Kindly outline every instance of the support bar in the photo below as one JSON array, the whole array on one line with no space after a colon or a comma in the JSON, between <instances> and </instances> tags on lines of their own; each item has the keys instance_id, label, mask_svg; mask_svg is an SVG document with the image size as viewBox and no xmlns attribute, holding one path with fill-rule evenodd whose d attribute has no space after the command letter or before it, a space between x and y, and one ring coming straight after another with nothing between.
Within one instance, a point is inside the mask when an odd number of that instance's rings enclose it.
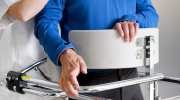
<instances>
[{"instance_id":1,"label":"support bar","mask_svg":"<svg viewBox=\"0 0 180 100\"><path fill-rule=\"evenodd\" d=\"M180 96L175 96L177 97L173 97L164 99L162 100L180 100Z\"/></svg>"},{"instance_id":2,"label":"support bar","mask_svg":"<svg viewBox=\"0 0 180 100\"><path fill-rule=\"evenodd\" d=\"M146 51L146 59L145 58L146 65L145 69L146 75L149 75L154 74L154 37L152 36L147 36L145 40L146 40L146 47L144 48L148 49L149 47L149 51ZM145 86L146 89L145 94L145 100L154 100L155 98L155 88L154 81L150 81L152 82L147 82ZM149 59L148 61L147 59L148 57Z\"/></svg>"},{"instance_id":3,"label":"support bar","mask_svg":"<svg viewBox=\"0 0 180 100\"><path fill-rule=\"evenodd\" d=\"M36 71L47 80L51 81L52 80L49 75L48 75L40 68L38 67L41 65L47 62L47 58L44 58L44 59L35 63L30 66L23 69L18 72L22 73L26 73L34 68L35 70Z\"/></svg>"},{"instance_id":4,"label":"support bar","mask_svg":"<svg viewBox=\"0 0 180 100\"><path fill-rule=\"evenodd\" d=\"M165 78L164 77L164 75L160 73L155 73L157 74L154 74L147 76L144 77L131 79L120 81L109 83L97 85L91 86L81 86L79 90L78 88L78 92L81 93L92 93L108 90L112 89L119 88L132 85L139 84L146 82L153 81L161 79ZM35 83L36 84L45 86L50 87L52 88L61 90L58 84L56 83L58 82L44 81L46 80L35 79L30 77L26 78L23 78L22 76L22 80L25 81L32 83Z\"/></svg>"},{"instance_id":5,"label":"support bar","mask_svg":"<svg viewBox=\"0 0 180 100\"><path fill-rule=\"evenodd\" d=\"M77 90L81 93L91 93L103 91L112 89L119 88L132 85L139 84L146 82L153 81L161 79L165 78L164 77L164 75L160 73L156 74L154 74L147 76L139 78L130 79L116 82L108 83L99 85L91 86L84 86L79 88L81 89Z\"/></svg>"},{"instance_id":6,"label":"support bar","mask_svg":"<svg viewBox=\"0 0 180 100\"><path fill-rule=\"evenodd\" d=\"M51 93L43 91L41 91L29 88L23 88L23 91L26 93L28 93L41 96L43 97L47 97L58 98L62 98L67 97L65 92L61 91L55 93Z\"/></svg>"},{"instance_id":7,"label":"support bar","mask_svg":"<svg viewBox=\"0 0 180 100\"><path fill-rule=\"evenodd\" d=\"M41 68L38 67L40 66L36 66L35 68L34 66L35 71L36 71L47 80L52 81L51 77L44 72Z\"/></svg>"},{"instance_id":8,"label":"support bar","mask_svg":"<svg viewBox=\"0 0 180 100\"><path fill-rule=\"evenodd\" d=\"M30 66L23 69L18 72L22 73L26 73L35 67L43 64L47 62L47 58L44 58L44 59L35 63Z\"/></svg>"},{"instance_id":9,"label":"support bar","mask_svg":"<svg viewBox=\"0 0 180 100\"><path fill-rule=\"evenodd\" d=\"M164 79L160 80L161 81L169 82L174 83L176 83L180 84L180 78L175 77L165 76Z\"/></svg>"},{"instance_id":10,"label":"support bar","mask_svg":"<svg viewBox=\"0 0 180 100\"><path fill-rule=\"evenodd\" d=\"M113 99L109 99L97 97L85 94L78 94L80 95L76 98L73 98L68 95L64 92L61 91L53 92L52 93L43 91L36 90L29 88L24 88L23 90L24 92L36 95L44 97L55 98L63 98L68 97L73 99L84 100L111 100Z\"/></svg>"}]
</instances>

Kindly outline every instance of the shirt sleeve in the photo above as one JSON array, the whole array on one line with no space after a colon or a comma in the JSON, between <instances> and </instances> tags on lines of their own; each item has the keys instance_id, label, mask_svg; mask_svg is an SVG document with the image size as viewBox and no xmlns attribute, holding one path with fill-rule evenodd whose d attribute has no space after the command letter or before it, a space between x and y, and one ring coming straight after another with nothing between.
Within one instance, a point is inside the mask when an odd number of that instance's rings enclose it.
<instances>
[{"instance_id":1,"label":"shirt sleeve","mask_svg":"<svg viewBox=\"0 0 180 100\"><path fill-rule=\"evenodd\" d=\"M157 27L158 21L159 21L159 17L155 9L152 4L151 0L136 0L136 14L128 15L126 15L122 16L120 20L119 21L119 22L127 20L134 21L138 23L140 28L146 28Z\"/></svg>"},{"instance_id":2,"label":"shirt sleeve","mask_svg":"<svg viewBox=\"0 0 180 100\"><path fill-rule=\"evenodd\" d=\"M1 6L0 13L0 19L2 19L2 17L6 12L8 10L9 6L5 0L1 0L0 3L0 8Z\"/></svg>"},{"instance_id":3,"label":"shirt sleeve","mask_svg":"<svg viewBox=\"0 0 180 100\"><path fill-rule=\"evenodd\" d=\"M8 27L9 26L10 26L14 23L16 19L7 14L6 13L10 6L16 2L21 1L19 0L1 0L0 3L0 29L4 29Z\"/></svg>"},{"instance_id":4,"label":"shirt sleeve","mask_svg":"<svg viewBox=\"0 0 180 100\"><path fill-rule=\"evenodd\" d=\"M61 21L62 17L62 13L64 9L66 0L49 0L49 1L41 12L37 15L36 14L35 21L35 35L38 40L39 40L40 44L44 47L45 51L46 52L53 63L58 66L61 66L61 64L57 62L59 62L59 58L62 52L70 48L74 49L74 46L70 43L67 42L60 37L58 27L58 23Z\"/></svg>"}]
</instances>

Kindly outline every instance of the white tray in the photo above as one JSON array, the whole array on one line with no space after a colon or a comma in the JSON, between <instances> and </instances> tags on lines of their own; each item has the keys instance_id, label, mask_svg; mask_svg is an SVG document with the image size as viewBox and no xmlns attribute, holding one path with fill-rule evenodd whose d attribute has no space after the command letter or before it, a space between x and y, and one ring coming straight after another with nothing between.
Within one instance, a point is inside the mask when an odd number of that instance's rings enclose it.
<instances>
[{"instance_id":1,"label":"white tray","mask_svg":"<svg viewBox=\"0 0 180 100\"><path fill-rule=\"evenodd\" d=\"M155 64L159 62L159 30L156 28L147 28L145 29L139 29L138 33L135 39L135 41L131 42L126 42L125 43L124 38L120 37L116 30L76 30L70 31L69 36L69 40L74 46L76 50L76 53L80 55L84 60L89 70L90 69L110 69L129 68L145 66L145 59L136 59L136 50L141 49L143 49L143 47L137 47L135 42L137 38L143 38L146 36L154 36L155 40L155 49L154 62Z\"/></svg>"}]
</instances>

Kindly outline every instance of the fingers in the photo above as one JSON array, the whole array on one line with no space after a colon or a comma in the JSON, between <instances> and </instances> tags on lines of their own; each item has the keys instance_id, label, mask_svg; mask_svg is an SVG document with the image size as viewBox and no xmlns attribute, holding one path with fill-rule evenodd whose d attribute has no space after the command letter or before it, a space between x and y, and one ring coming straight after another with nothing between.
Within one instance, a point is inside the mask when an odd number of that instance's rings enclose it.
<instances>
[{"instance_id":1,"label":"fingers","mask_svg":"<svg viewBox=\"0 0 180 100\"><path fill-rule=\"evenodd\" d=\"M76 88L79 88L79 84L76 77L77 75L74 76L74 74L70 75L66 74L68 73L70 72L66 72L66 73L65 75L64 72L62 72L61 77L58 83L61 88L64 92L72 97L78 97L78 91L77 93Z\"/></svg>"},{"instance_id":2,"label":"fingers","mask_svg":"<svg viewBox=\"0 0 180 100\"><path fill-rule=\"evenodd\" d=\"M138 23L134 23L135 29L135 37L137 35L139 27L139 24Z\"/></svg>"},{"instance_id":3,"label":"fingers","mask_svg":"<svg viewBox=\"0 0 180 100\"><path fill-rule=\"evenodd\" d=\"M78 92L75 90L79 88L79 84L77 80L77 77L80 71L80 69L79 64L72 60L72 61L73 62L68 65L72 67L68 68L66 76L68 78L64 79L63 84L65 80L65 84L67 84L63 87L65 87L65 92L69 95L73 97L78 97Z\"/></svg>"},{"instance_id":4,"label":"fingers","mask_svg":"<svg viewBox=\"0 0 180 100\"><path fill-rule=\"evenodd\" d=\"M70 76L70 80L72 84L75 89L79 89L79 84L77 80L77 77L72 76L71 78Z\"/></svg>"},{"instance_id":5,"label":"fingers","mask_svg":"<svg viewBox=\"0 0 180 100\"><path fill-rule=\"evenodd\" d=\"M127 43L129 40L129 28L127 23L125 22L126 23L122 23L122 28L124 32L124 38Z\"/></svg>"},{"instance_id":6,"label":"fingers","mask_svg":"<svg viewBox=\"0 0 180 100\"><path fill-rule=\"evenodd\" d=\"M68 94L73 97L78 97L78 94L77 89L76 91L71 83L70 79L66 81L68 82L65 84L67 84L67 88L69 93Z\"/></svg>"},{"instance_id":7,"label":"fingers","mask_svg":"<svg viewBox=\"0 0 180 100\"><path fill-rule=\"evenodd\" d=\"M67 87L67 83L66 85L67 81L67 77L63 77L63 87L65 92L70 95L69 91Z\"/></svg>"},{"instance_id":8,"label":"fingers","mask_svg":"<svg viewBox=\"0 0 180 100\"><path fill-rule=\"evenodd\" d=\"M74 76L73 77L74 74L71 76L66 75L68 74L64 75L62 73L62 75L59 82L58 83L63 91L67 93L65 94L67 94L73 97L78 97L78 92L77 92L75 87L74 87L75 85L78 89L79 88L79 84L76 77L78 75Z\"/></svg>"},{"instance_id":9,"label":"fingers","mask_svg":"<svg viewBox=\"0 0 180 100\"><path fill-rule=\"evenodd\" d=\"M80 64L80 68L82 72L82 73L87 74L87 67L83 59L82 58L79 62Z\"/></svg>"},{"instance_id":10,"label":"fingers","mask_svg":"<svg viewBox=\"0 0 180 100\"><path fill-rule=\"evenodd\" d=\"M134 25L131 23L128 24L129 28L129 34L130 38L129 39L131 42L134 41L134 37L135 31Z\"/></svg>"},{"instance_id":11,"label":"fingers","mask_svg":"<svg viewBox=\"0 0 180 100\"><path fill-rule=\"evenodd\" d=\"M116 23L115 27L112 29L117 29L118 32L121 37L124 37L124 34L120 23Z\"/></svg>"},{"instance_id":12,"label":"fingers","mask_svg":"<svg viewBox=\"0 0 180 100\"><path fill-rule=\"evenodd\" d=\"M64 92L72 97L78 97L78 91L75 89L79 89L79 84L77 78L77 77L79 74L81 69L80 66L85 65L84 60L78 55L73 51L71 50L67 51L66 50L63 54L63 57L62 54L60 59L62 66L62 70L61 77L58 83L61 88ZM86 70L86 71L83 71L87 73L87 69L88 68L84 67L82 68Z\"/></svg>"},{"instance_id":13,"label":"fingers","mask_svg":"<svg viewBox=\"0 0 180 100\"><path fill-rule=\"evenodd\" d=\"M72 84L75 89L79 89L79 84L77 78L77 77L79 73L80 72L76 70L80 70L76 68L77 69L73 69L69 74L69 79L70 79Z\"/></svg>"},{"instance_id":14,"label":"fingers","mask_svg":"<svg viewBox=\"0 0 180 100\"><path fill-rule=\"evenodd\" d=\"M139 26L139 24L135 22L131 21L122 21L124 22L116 23L116 24L114 28L112 29L117 29L119 35L122 37L124 36L125 41L127 42L132 41L130 42L134 41L134 38L137 34Z\"/></svg>"},{"instance_id":15,"label":"fingers","mask_svg":"<svg viewBox=\"0 0 180 100\"><path fill-rule=\"evenodd\" d=\"M62 90L62 91L66 91L65 90L63 86L63 79L61 77L58 83L58 84Z\"/></svg>"},{"instance_id":16,"label":"fingers","mask_svg":"<svg viewBox=\"0 0 180 100\"><path fill-rule=\"evenodd\" d=\"M77 75L80 73L76 73L80 70L77 68L76 68L74 69L73 69L69 75L72 83L75 89L79 89L79 84L77 80ZM79 62L79 63L80 64L75 66L80 66L80 69L84 74L87 74L87 67L83 59L81 57L76 61Z\"/></svg>"}]
</instances>

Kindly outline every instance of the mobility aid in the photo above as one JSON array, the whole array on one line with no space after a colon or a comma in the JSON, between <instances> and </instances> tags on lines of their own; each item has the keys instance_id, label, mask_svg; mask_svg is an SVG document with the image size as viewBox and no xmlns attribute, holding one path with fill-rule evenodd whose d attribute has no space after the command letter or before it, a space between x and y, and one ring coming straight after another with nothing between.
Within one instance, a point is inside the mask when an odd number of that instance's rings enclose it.
<instances>
[{"instance_id":1,"label":"mobility aid","mask_svg":"<svg viewBox=\"0 0 180 100\"><path fill-rule=\"evenodd\" d=\"M79 92L79 96L76 100L111 100L111 99L92 96L85 93L92 93L104 91L112 89L119 88L132 85L144 83L146 84L146 91L144 99L147 100L161 100L161 98L158 94L158 81L162 81L175 83L180 84L180 78L166 76L161 73L154 72L154 64L159 63L159 51L158 42L159 38L158 34L159 30L155 28L151 28L149 29L140 29L138 33L137 37L134 42L130 43L126 43L123 39L119 37L117 31L113 30L102 30L80 31L76 30L69 33L69 39L71 43L75 46L77 54L79 54L85 61L89 69L108 69L127 68L131 68L143 66L145 67L145 72L139 72L139 77L137 78L120 81L103 84L96 85L90 86L80 86L80 89L76 90ZM44 73L40 66L47 62L47 58L44 59L33 64L17 72L10 71L7 75L6 81L1 81L0 85L12 91L22 94L28 93L44 97L53 98L63 98L66 100L71 97L61 90L57 83L52 81L50 77ZM43 76L46 80L37 79L26 75L26 73L33 69ZM180 99L180 97L174 97L167 99L163 100L176 100ZM97 48L102 43L107 44L98 49ZM116 52L120 50L124 50L126 52ZM108 54L109 50L113 50L113 52ZM132 63L125 63L126 60ZM101 57L105 54L106 52L106 57ZM97 34L101 38L99 40ZM120 63L118 60L124 61ZM114 58L118 59L117 62ZM104 52L99 52L102 51ZM92 56L87 56L90 55Z\"/></svg>"}]
</instances>

